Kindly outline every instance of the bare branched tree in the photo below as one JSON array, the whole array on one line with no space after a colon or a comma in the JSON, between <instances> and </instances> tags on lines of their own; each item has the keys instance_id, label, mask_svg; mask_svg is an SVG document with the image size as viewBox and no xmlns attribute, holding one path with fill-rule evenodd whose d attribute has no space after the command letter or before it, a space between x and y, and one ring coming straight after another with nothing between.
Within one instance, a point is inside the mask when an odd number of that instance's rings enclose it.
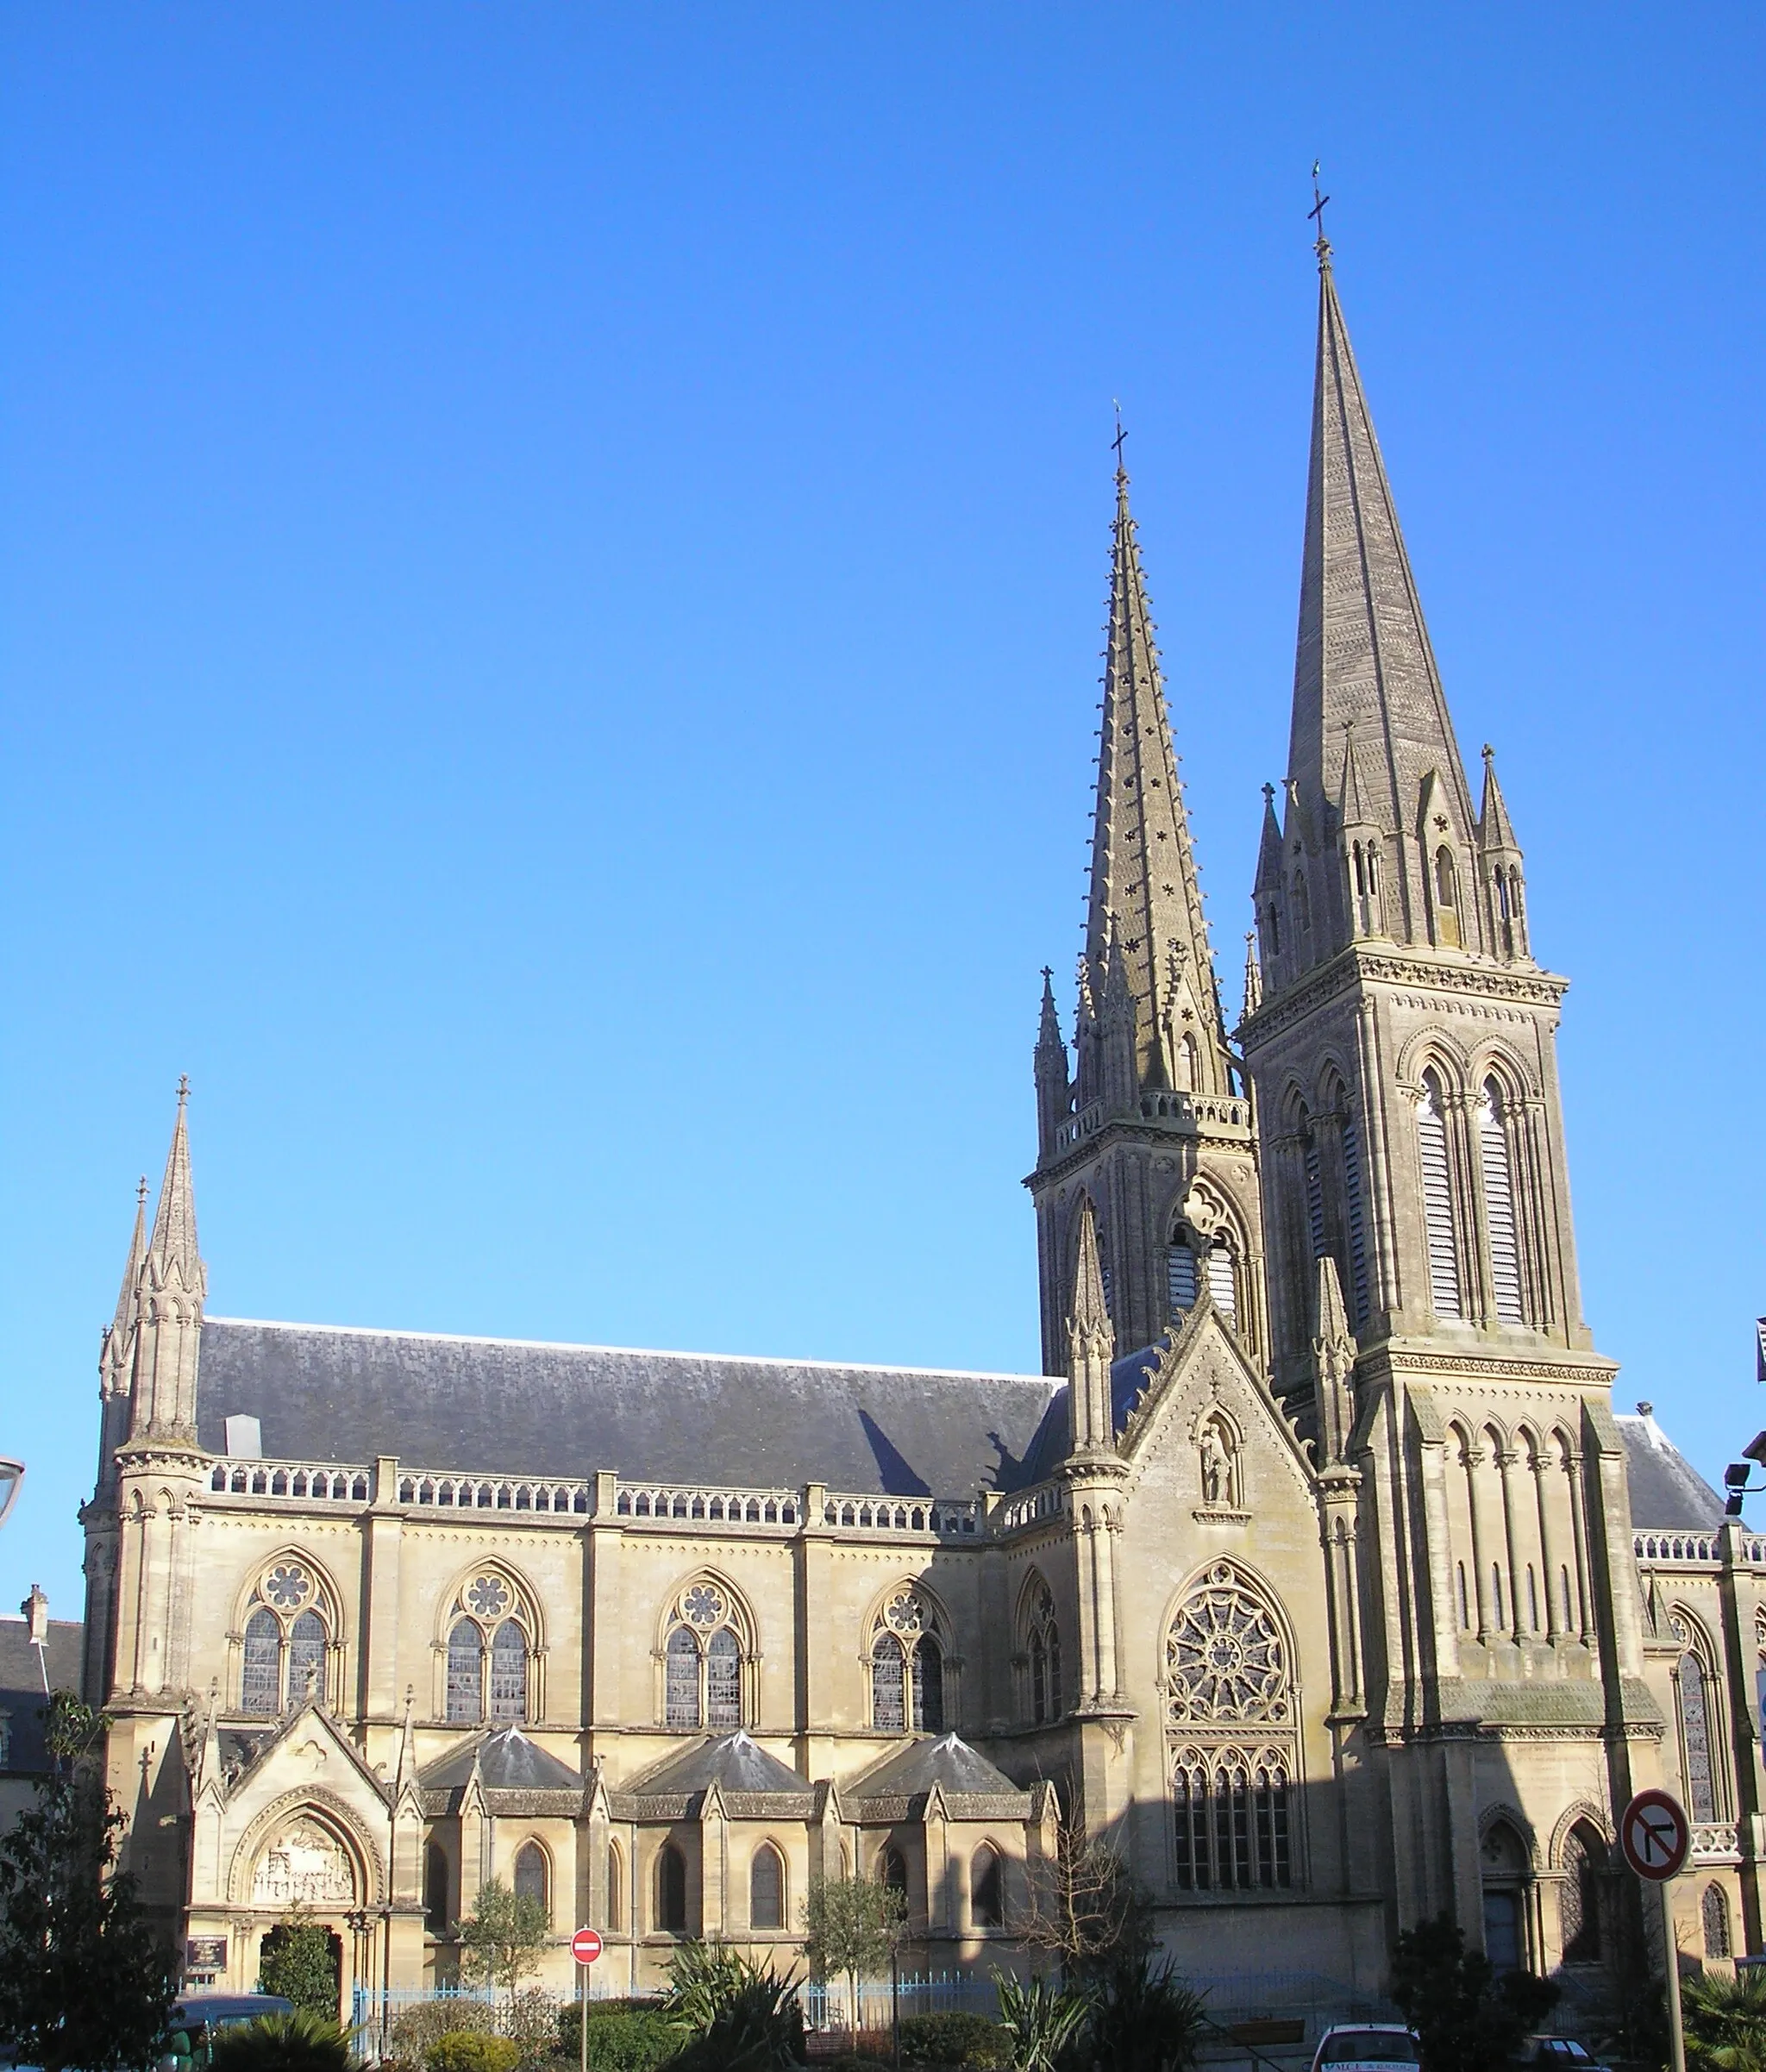
<instances>
[{"instance_id":1,"label":"bare branched tree","mask_svg":"<svg viewBox=\"0 0 1766 2072\"><path fill-rule=\"evenodd\" d=\"M1056 1957L1065 1975L1076 1978L1132 1962L1146 1953L1152 1943L1149 1900L1117 1851L1089 1836L1081 1822L1061 1828L1054 1856L1032 1860L1028 1868L1029 1904L1021 1934L1025 1944Z\"/></svg>"}]
</instances>

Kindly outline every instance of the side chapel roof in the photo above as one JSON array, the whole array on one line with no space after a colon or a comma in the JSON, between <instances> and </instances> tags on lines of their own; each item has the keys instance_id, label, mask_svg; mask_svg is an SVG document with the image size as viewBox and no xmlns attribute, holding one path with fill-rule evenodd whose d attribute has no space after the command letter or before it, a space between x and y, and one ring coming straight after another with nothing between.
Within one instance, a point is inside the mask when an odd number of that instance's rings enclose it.
<instances>
[{"instance_id":1,"label":"side chapel roof","mask_svg":"<svg viewBox=\"0 0 1766 2072\"><path fill-rule=\"evenodd\" d=\"M920 1737L842 1790L842 1800L868 1822L918 1819L933 1790L937 1788L949 1813L955 1818L1024 1820L1030 1816L1032 1796L953 1731L937 1737Z\"/></svg>"},{"instance_id":2,"label":"side chapel roof","mask_svg":"<svg viewBox=\"0 0 1766 2072\"><path fill-rule=\"evenodd\" d=\"M694 1818L702 1810L706 1794L715 1785L728 1812L735 1818L809 1818L814 1796L813 1786L741 1731L719 1737L710 1737L665 1759L660 1765L610 1796L616 1818Z\"/></svg>"},{"instance_id":3,"label":"side chapel roof","mask_svg":"<svg viewBox=\"0 0 1766 2072\"><path fill-rule=\"evenodd\" d=\"M1724 1499L1695 1469L1656 1424L1650 1405L1640 1405L1637 1415L1619 1414L1614 1418L1625 1445L1632 1525L1638 1531L1714 1530L1724 1521Z\"/></svg>"}]
</instances>

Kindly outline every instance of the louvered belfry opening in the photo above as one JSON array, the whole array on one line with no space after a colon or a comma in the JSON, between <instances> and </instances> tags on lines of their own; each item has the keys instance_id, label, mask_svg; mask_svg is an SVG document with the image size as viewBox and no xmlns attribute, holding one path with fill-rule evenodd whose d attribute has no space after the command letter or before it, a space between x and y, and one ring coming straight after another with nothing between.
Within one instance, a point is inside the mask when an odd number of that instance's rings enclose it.
<instances>
[{"instance_id":1,"label":"louvered belfry opening","mask_svg":"<svg viewBox=\"0 0 1766 2072\"><path fill-rule=\"evenodd\" d=\"M1479 1151L1485 1204L1492 1289L1497 1318L1505 1324L1522 1324L1526 1321L1521 1274L1520 1256L1509 1144L1500 1087L1494 1078L1485 1083L1478 1111Z\"/></svg>"},{"instance_id":2,"label":"louvered belfry opening","mask_svg":"<svg viewBox=\"0 0 1766 2072\"><path fill-rule=\"evenodd\" d=\"M1416 1110L1432 1305L1437 1317L1456 1319L1462 1316L1461 1284L1455 1232L1450 1167L1443 1094L1439 1079L1432 1070L1425 1075L1422 1097Z\"/></svg>"}]
</instances>

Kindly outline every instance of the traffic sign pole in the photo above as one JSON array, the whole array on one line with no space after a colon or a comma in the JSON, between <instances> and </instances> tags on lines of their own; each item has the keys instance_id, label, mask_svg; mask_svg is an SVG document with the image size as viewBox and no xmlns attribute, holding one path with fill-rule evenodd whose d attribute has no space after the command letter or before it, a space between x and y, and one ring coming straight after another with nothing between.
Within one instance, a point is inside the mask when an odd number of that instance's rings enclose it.
<instances>
[{"instance_id":1,"label":"traffic sign pole","mask_svg":"<svg viewBox=\"0 0 1766 2072\"><path fill-rule=\"evenodd\" d=\"M1672 1901L1673 1880L1664 1879L1659 1881L1667 1973L1667 1992L1671 2051L1671 2072L1686 2072L1677 1945Z\"/></svg>"},{"instance_id":2,"label":"traffic sign pole","mask_svg":"<svg viewBox=\"0 0 1766 2072\"><path fill-rule=\"evenodd\" d=\"M1620 1845L1626 1861L1639 1878L1657 1887L1660 1895L1673 2072L1686 2072L1677 1945L1671 1896L1672 1881L1688 1860L1693 1833L1686 1812L1677 1800L1668 1792L1651 1787L1634 1794L1620 1819Z\"/></svg>"},{"instance_id":3,"label":"traffic sign pole","mask_svg":"<svg viewBox=\"0 0 1766 2072\"><path fill-rule=\"evenodd\" d=\"M577 1965L579 1989L579 2042L581 2072L587 2072L587 2015L589 1966L603 1953L603 1938L598 1931L586 1926L576 1931L571 1940L571 1950Z\"/></svg>"}]
</instances>

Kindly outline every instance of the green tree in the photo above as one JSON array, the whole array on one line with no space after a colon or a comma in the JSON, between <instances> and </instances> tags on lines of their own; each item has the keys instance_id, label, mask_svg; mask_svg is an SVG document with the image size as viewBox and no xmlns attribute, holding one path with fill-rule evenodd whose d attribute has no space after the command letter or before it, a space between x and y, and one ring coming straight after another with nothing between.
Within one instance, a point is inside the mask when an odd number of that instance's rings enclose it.
<instances>
[{"instance_id":1,"label":"green tree","mask_svg":"<svg viewBox=\"0 0 1766 2072\"><path fill-rule=\"evenodd\" d=\"M1391 1995L1418 2037L1424 2072L1491 2072L1511 2056L1525 2033L1538 2025L1560 1995L1556 1986L1520 1970L1499 1976L1485 1956L1466 1950L1462 1932L1449 1915L1444 1915L1400 1934L1394 1952Z\"/></svg>"},{"instance_id":2,"label":"green tree","mask_svg":"<svg viewBox=\"0 0 1766 2072\"><path fill-rule=\"evenodd\" d=\"M858 2027L859 1984L862 1978L881 1973L905 1929L905 1897L892 1886L861 1878L845 1878L814 1882L802 1905L801 1918L805 1937L805 1956L822 1976L842 1975L848 1981L854 2026Z\"/></svg>"},{"instance_id":3,"label":"green tree","mask_svg":"<svg viewBox=\"0 0 1766 2072\"><path fill-rule=\"evenodd\" d=\"M481 1887L471 1914L456 1925L463 1972L470 1982L507 1990L511 2014L521 1981L538 1970L543 1951L550 1937L550 1922L542 1902L529 1894L517 1894L495 1878Z\"/></svg>"},{"instance_id":4,"label":"green tree","mask_svg":"<svg viewBox=\"0 0 1766 2072\"><path fill-rule=\"evenodd\" d=\"M1751 1967L1732 1976L1707 1975L1685 1981L1682 1986L1683 2031L1688 2060L1711 2072L1766 2072L1766 1977Z\"/></svg>"},{"instance_id":5,"label":"green tree","mask_svg":"<svg viewBox=\"0 0 1766 2072\"><path fill-rule=\"evenodd\" d=\"M16 2060L53 2071L122 2072L146 2063L163 2037L174 1994L175 1956L141 1912L133 1877L113 1869L125 1817L111 1803L102 1776L104 1716L59 1692L49 1701L45 1731L53 1772L36 1787L34 1803L0 1844L0 2040Z\"/></svg>"},{"instance_id":6,"label":"green tree","mask_svg":"<svg viewBox=\"0 0 1766 2072\"><path fill-rule=\"evenodd\" d=\"M259 1991L288 1999L296 2007L327 2021L337 2019L341 1984L330 1932L297 1907L288 1918L272 1926L264 1938L260 1956Z\"/></svg>"}]
</instances>

